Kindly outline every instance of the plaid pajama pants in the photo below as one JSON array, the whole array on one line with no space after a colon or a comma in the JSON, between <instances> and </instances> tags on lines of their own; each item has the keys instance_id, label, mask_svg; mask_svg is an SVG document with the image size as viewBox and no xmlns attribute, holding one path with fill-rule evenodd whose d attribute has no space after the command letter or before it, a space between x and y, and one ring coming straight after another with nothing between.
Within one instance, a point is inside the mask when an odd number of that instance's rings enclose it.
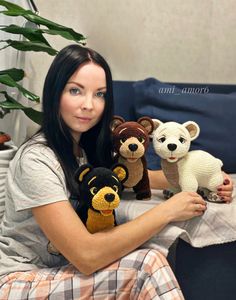
<instances>
[{"instance_id":1,"label":"plaid pajama pants","mask_svg":"<svg viewBox=\"0 0 236 300\"><path fill-rule=\"evenodd\" d=\"M46 299L53 300L73 300L77 299L90 300L111 300L115 299L124 300L130 299L145 300L151 299L170 300L175 300L184 299L181 291L173 273L168 263L163 255L155 250L145 249L139 249L127 255L121 259L89 276L84 275L79 272L70 264L59 268L46 268L37 270L22 272L17 272L4 276L0 281L0 300L24 300L28 299L35 300L42 300Z\"/></svg>"}]
</instances>

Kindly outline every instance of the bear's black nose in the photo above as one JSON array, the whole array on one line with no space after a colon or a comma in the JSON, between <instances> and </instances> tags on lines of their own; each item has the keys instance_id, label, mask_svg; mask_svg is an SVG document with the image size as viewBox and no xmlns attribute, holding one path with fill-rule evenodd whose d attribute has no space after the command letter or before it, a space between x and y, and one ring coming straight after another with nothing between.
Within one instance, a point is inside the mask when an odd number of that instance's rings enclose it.
<instances>
[{"instance_id":1,"label":"bear's black nose","mask_svg":"<svg viewBox=\"0 0 236 300\"><path fill-rule=\"evenodd\" d=\"M132 152L136 151L138 149L138 145L136 144L129 144L128 147Z\"/></svg>"},{"instance_id":2,"label":"bear's black nose","mask_svg":"<svg viewBox=\"0 0 236 300\"><path fill-rule=\"evenodd\" d=\"M105 194L105 199L107 202L111 202L115 199L115 195L111 193L107 193L109 194Z\"/></svg>"},{"instance_id":3,"label":"bear's black nose","mask_svg":"<svg viewBox=\"0 0 236 300\"><path fill-rule=\"evenodd\" d=\"M177 145L175 144L171 144L173 143L167 145L167 146L170 151L174 151L177 147Z\"/></svg>"}]
</instances>

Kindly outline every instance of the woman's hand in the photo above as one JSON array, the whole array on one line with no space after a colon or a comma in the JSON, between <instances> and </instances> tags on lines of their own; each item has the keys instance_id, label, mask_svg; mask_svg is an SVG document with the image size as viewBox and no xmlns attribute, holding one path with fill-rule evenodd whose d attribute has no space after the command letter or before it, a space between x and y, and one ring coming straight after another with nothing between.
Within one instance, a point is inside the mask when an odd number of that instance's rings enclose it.
<instances>
[{"instance_id":1,"label":"woman's hand","mask_svg":"<svg viewBox=\"0 0 236 300\"><path fill-rule=\"evenodd\" d=\"M223 172L224 180L223 184L217 188L217 193L221 198L221 199L227 203L228 203L232 202L233 184L233 182L230 176L227 174Z\"/></svg>"},{"instance_id":2,"label":"woman's hand","mask_svg":"<svg viewBox=\"0 0 236 300\"><path fill-rule=\"evenodd\" d=\"M165 205L167 210L166 213L169 214L170 222L177 221L184 221L192 218L198 216L202 215L207 208L207 204L206 203L202 198L201 196L194 192L180 192L164 202L160 205Z\"/></svg>"}]
</instances>

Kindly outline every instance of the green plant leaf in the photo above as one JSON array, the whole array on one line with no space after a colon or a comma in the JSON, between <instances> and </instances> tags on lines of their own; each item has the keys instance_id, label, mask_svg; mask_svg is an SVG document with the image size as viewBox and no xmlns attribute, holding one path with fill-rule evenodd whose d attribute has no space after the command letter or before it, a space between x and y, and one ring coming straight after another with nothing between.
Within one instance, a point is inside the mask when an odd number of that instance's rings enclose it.
<instances>
[{"instance_id":1,"label":"green plant leaf","mask_svg":"<svg viewBox=\"0 0 236 300\"><path fill-rule=\"evenodd\" d=\"M0 107L6 109L21 109L25 107L17 101L12 97L5 91L1 91L0 93L4 95L6 100L1 102L0 103Z\"/></svg>"},{"instance_id":2,"label":"green plant leaf","mask_svg":"<svg viewBox=\"0 0 236 300\"><path fill-rule=\"evenodd\" d=\"M48 29L43 30L44 32L45 33L51 35L59 35L64 38L68 40L72 40L77 42L78 44L78 39L73 31L69 28L65 30L64 29L60 30L56 29L50 29L46 30ZM79 43L83 45L86 45L86 41L85 43L86 38L84 37L82 40L81 38Z\"/></svg>"},{"instance_id":3,"label":"green plant leaf","mask_svg":"<svg viewBox=\"0 0 236 300\"><path fill-rule=\"evenodd\" d=\"M71 28L64 26L48 20L39 16L35 14L31 14L27 15L24 15L25 18L30 21L39 25L43 25L47 27L50 30L56 32L57 35L60 35L65 38L71 40L73 40L79 43L86 44L86 38L81 34L76 32ZM48 32L50 34L54 34L56 33L52 33ZM65 34L66 32L67 34L67 35Z\"/></svg>"},{"instance_id":4,"label":"green plant leaf","mask_svg":"<svg viewBox=\"0 0 236 300\"><path fill-rule=\"evenodd\" d=\"M0 1L0 5L5 7L9 10L21 11L25 11L26 10L21 7L17 5L7 1L1 0Z\"/></svg>"},{"instance_id":5,"label":"green plant leaf","mask_svg":"<svg viewBox=\"0 0 236 300\"><path fill-rule=\"evenodd\" d=\"M49 30L56 31L58 32L56 34L62 36L62 37L70 40L74 40L75 42L80 43L84 45L86 44L86 38L81 34L75 31L71 28L67 27L51 21L38 15L34 13L30 10L26 10L16 5L10 5L12 4L6 1L0 0L0 5L1 5L7 8L7 11L1 11L2 14L10 16L21 16L30 21L38 25L42 25L46 26ZM50 34L54 34L55 33L48 33Z\"/></svg>"},{"instance_id":6,"label":"green plant leaf","mask_svg":"<svg viewBox=\"0 0 236 300\"><path fill-rule=\"evenodd\" d=\"M27 107L21 104L9 95L7 92L3 91L4 92L0 92L2 94L4 94L6 100L1 102L0 103L0 107L7 110L22 110L31 120L40 125L42 124L42 119L43 113L34 109L30 107Z\"/></svg>"},{"instance_id":7,"label":"green plant leaf","mask_svg":"<svg viewBox=\"0 0 236 300\"><path fill-rule=\"evenodd\" d=\"M31 120L39 125L42 125L43 113L39 111L32 109L34 108L29 108L25 107L23 110L24 112Z\"/></svg>"},{"instance_id":8,"label":"green plant leaf","mask_svg":"<svg viewBox=\"0 0 236 300\"><path fill-rule=\"evenodd\" d=\"M12 24L6 27L0 28L0 30L13 34L21 34L26 38L31 41L36 42L41 42L51 47L47 40L44 37L42 33L45 32L42 30L37 28L27 27L22 27Z\"/></svg>"},{"instance_id":9,"label":"green plant leaf","mask_svg":"<svg viewBox=\"0 0 236 300\"><path fill-rule=\"evenodd\" d=\"M28 99L32 101L39 102L40 102L40 97L27 90L20 85L15 81L8 75L0 75L0 83L4 84L8 86L16 88Z\"/></svg>"},{"instance_id":10,"label":"green plant leaf","mask_svg":"<svg viewBox=\"0 0 236 300\"><path fill-rule=\"evenodd\" d=\"M9 75L13 80L18 81L22 80L24 77L24 70L15 68L10 68L12 69L8 69L0 71L0 75Z\"/></svg>"},{"instance_id":11,"label":"green plant leaf","mask_svg":"<svg viewBox=\"0 0 236 300\"><path fill-rule=\"evenodd\" d=\"M3 42L8 44L8 46L10 46L18 50L25 51L26 51L45 52L52 56L56 55L58 51L49 46L42 43L29 41L18 41L7 39L9 40L0 40L0 42Z\"/></svg>"}]
</instances>

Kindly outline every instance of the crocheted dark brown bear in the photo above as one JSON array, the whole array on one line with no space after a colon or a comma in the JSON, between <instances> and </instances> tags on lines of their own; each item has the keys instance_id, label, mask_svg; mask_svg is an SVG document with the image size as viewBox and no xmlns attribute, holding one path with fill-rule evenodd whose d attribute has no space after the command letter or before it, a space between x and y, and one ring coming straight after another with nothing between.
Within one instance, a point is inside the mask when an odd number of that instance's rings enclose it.
<instances>
[{"instance_id":1,"label":"crocheted dark brown bear","mask_svg":"<svg viewBox=\"0 0 236 300\"><path fill-rule=\"evenodd\" d=\"M147 169L147 165L145 155L147 149L149 144L149 136L152 132L154 127L153 121L148 117L142 117L136 122L131 121L126 123L122 117L116 116L113 119L111 126L111 129L113 133L113 140L114 150L116 154L116 161L126 166L128 170L128 176L127 180L122 185L127 188L132 188L136 194L136 199L140 200L145 199L150 199L151 193Z\"/></svg>"},{"instance_id":2,"label":"crocheted dark brown bear","mask_svg":"<svg viewBox=\"0 0 236 300\"><path fill-rule=\"evenodd\" d=\"M116 225L115 216L115 208L117 208L120 202L120 198L122 190L122 181L127 179L128 173L126 167L120 164L114 165L111 169L100 167L94 168L89 164L85 164L78 169L75 176L79 183L79 195L80 193L79 205L76 211L87 228L90 233L94 233L103 230L111 228Z\"/></svg>"}]
</instances>

